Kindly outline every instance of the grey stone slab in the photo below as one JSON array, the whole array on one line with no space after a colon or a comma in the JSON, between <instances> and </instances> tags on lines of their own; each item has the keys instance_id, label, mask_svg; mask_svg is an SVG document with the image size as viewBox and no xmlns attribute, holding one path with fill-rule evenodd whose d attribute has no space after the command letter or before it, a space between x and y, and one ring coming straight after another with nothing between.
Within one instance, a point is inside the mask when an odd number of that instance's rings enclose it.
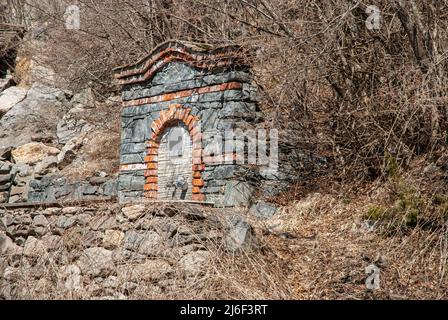
<instances>
[{"instance_id":1,"label":"grey stone slab","mask_svg":"<svg viewBox=\"0 0 448 320\"><path fill-rule=\"evenodd\" d=\"M82 191L83 195L87 195L88 196L97 194L99 190L99 188L98 186L94 186L89 184L84 184L83 187Z\"/></svg>"},{"instance_id":2,"label":"grey stone slab","mask_svg":"<svg viewBox=\"0 0 448 320\"><path fill-rule=\"evenodd\" d=\"M143 153L147 151L147 148L146 143L126 143L121 145L121 155L128 154Z\"/></svg>"},{"instance_id":3,"label":"grey stone slab","mask_svg":"<svg viewBox=\"0 0 448 320\"><path fill-rule=\"evenodd\" d=\"M44 202L46 199L46 193L44 192L38 192L30 191L28 195L28 201L33 203L34 202Z\"/></svg>"},{"instance_id":4,"label":"grey stone slab","mask_svg":"<svg viewBox=\"0 0 448 320\"><path fill-rule=\"evenodd\" d=\"M11 164L8 163L3 161L0 161L0 174L9 174L12 169Z\"/></svg>"},{"instance_id":5,"label":"grey stone slab","mask_svg":"<svg viewBox=\"0 0 448 320\"><path fill-rule=\"evenodd\" d=\"M231 117L251 118L255 118L256 116L256 107L255 103L246 102L240 101L230 101L226 103L225 103L223 108L221 112L220 111L220 116L224 118Z\"/></svg>"},{"instance_id":6,"label":"grey stone slab","mask_svg":"<svg viewBox=\"0 0 448 320\"><path fill-rule=\"evenodd\" d=\"M103 191L104 195L109 197L114 196L116 196L118 192L118 180L112 180L103 185Z\"/></svg>"},{"instance_id":7,"label":"grey stone slab","mask_svg":"<svg viewBox=\"0 0 448 320\"><path fill-rule=\"evenodd\" d=\"M207 109L200 111L199 115L201 120L200 122L202 130L207 130L214 129L218 126L217 125L219 114L215 109Z\"/></svg>"},{"instance_id":8,"label":"grey stone slab","mask_svg":"<svg viewBox=\"0 0 448 320\"><path fill-rule=\"evenodd\" d=\"M0 174L0 184L4 184L9 182L12 180L12 176L13 175L9 174L4 175Z\"/></svg>"},{"instance_id":9,"label":"grey stone slab","mask_svg":"<svg viewBox=\"0 0 448 320\"><path fill-rule=\"evenodd\" d=\"M143 191L146 183L145 178L140 176L126 175L120 175L118 182L118 189L121 191Z\"/></svg>"},{"instance_id":10,"label":"grey stone slab","mask_svg":"<svg viewBox=\"0 0 448 320\"><path fill-rule=\"evenodd\" d=\"M273 204L262 201L260 201L251 207L251 208L250 212L256 217L262 219L267 219L271 218L277 213L278 209L278 207Z\"/></svg>"},{"instance_id":11,"label":"grey stone slab","mask_svg":"<svg viewBox=\"0 0 448 320\"><path fill-rule=\"evenodd\" d=\"M120 158L121 164L140 164L144 162L144 157L147 155L143 154L124 154L123 156L122 154Z\"/></svg>"},{"instance_id":12,"label":"grey stone slab","mask_svg":"<svg viewBox=\"0 0 448 320\"><path fill-rule=\"evenodd\" d=\"M224 206L230 207L237 206L247 206L250 202L253 192L253 187L248 183L240 181L229 181L226 185L225 191Z\"/></svg>"},{"instance_id":13,"label":"grey stone slab","mask_svg":"<svg viewBox=\"0 0 448 320\"><path fill-rule=\"evenodd\" d=\"M7 184L0 185L0 192L7 191L11 188L11 183L5 183Z\"/></svg>"}]
</instances>

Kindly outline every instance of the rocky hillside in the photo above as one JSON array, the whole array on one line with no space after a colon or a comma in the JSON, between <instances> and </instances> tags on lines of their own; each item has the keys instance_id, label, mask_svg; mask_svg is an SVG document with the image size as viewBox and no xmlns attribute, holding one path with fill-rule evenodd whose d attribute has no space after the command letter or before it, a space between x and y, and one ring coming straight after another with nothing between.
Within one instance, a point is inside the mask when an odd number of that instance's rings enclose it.
<instances>
[{"instance_id":1,"label":"rocky hillside","mask_svg":"<svg viewBox=\"0 0 448 320\"><path fill-rule=\"evenodd\" d=\"M113 97L103 102L98 102L93 91L89 88L76 94L56 87L54 83L54 74L50 69L37 65L34 61L27 64L26 59L18 62L17 76L21 79L18 85L10 85L15 81L9 78L10 83L0 93L0 118L2 131L0 137L0 161L5 168L1 179L4 183L1 191L4 201L11 203L31 201L36 202L52 201L85 197L116 197L116 178L119 148L119 137L118 120L120 99Z\"/></svg>"},{"instance_id":2,"label":"rocky hillside","mask_svg":"<svg viewBox=\"0 0 448 320\"><path fill-rule=\"evenodd\" d=\"M448 299L448 183L447 6L441 2L375 0L380 12L379 27L366 28L372 16L363 3L334 0L332 6L315 0L228 1L223 8L215 1L118 1L112 8L107 0L78 1L82 14L80 30L69 29L63 22L66 2L57 0L7 7L15 1L0 1L0 23L24 25L24 38L2 51L5 42L0 42L0 299L424 299ZM245 207L221 209L195 205L144 202L126 205L115 202L120 161L120 124L121 95L111 69L119 65L133 63L170 38L216 45L236 45L249 49L244 61L249 65L260 96L259 108L268 128L279 129L282 142L280 161L291 163L282 173L285 181L262 184L254 177L246 177L260 186L258 200Z\"/></svg>"}]
</instances>

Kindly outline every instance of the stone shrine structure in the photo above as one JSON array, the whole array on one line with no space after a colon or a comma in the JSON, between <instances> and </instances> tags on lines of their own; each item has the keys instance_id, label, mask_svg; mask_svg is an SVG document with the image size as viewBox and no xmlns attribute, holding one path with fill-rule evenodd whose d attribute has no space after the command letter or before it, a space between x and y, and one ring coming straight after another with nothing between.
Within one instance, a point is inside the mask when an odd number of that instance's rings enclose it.
<instances>
[{"instance_id":1,"label":"stone shrine structure","mask_svg":"<svg viewBox=\"0 0 448 320\"><path fill-rule=\"evenodd\" d=\"M251 72L242 49L237 46L214 48L208 45L179 41L170 41L159 46L143 59L134 64L114 69L115 77L122 86L122 117L121 162L118 186L119 197L121 202L135 201L144 198L159 200L183 200L213 203L220 206L234 206L247 204L251 197L253 189L247 179L254 171L254 166L248 166L236 156L236 148L246 148L244 139L235 135L234 147L229 148L223 141L229 130L243 130L254 129L262 120L257 104L256 88L252 84Z\"/></svg>"}]
</instances>

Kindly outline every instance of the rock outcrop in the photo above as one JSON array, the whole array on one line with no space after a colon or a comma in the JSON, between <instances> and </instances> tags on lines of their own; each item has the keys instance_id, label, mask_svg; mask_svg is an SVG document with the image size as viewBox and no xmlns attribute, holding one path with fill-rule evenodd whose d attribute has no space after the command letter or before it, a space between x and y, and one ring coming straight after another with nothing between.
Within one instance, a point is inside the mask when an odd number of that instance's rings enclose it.
<instances>
[{"instance_id":1,"label":"rock outcrop","mask_svg":"<svg viewBox=\"0 0 448 320\"><path fill-rule=\"evenodd\" d=\"M36 84L28 90L15 87L12 87L1 93L0 100L4 100L0 105L7 106L2 108L5 112L0 118L0 125L2 129L0 135L0 153L10 147L16 148L33 142L33 137L45 135L55 138L56 127L59 120L66 111L70 104L66 97L66 93L61 90Z\"/></svg>"}]
</instances>

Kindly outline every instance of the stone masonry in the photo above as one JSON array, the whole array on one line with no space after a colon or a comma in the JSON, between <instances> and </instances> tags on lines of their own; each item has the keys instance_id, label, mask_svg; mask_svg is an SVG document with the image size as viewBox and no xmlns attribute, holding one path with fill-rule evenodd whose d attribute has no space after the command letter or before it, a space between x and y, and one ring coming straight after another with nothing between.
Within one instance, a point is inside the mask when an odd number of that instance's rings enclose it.
<instances>
[{"instance_id":1,"label":"stone masonry","mask_svg":"<svg viewBox=\"0 0 448 320\"><path fill-rule=\"evenodd\" d=\"M172 127L182 127L189 133L192 158L181 168L184 173L186 164L191 174L183 180L186 194L192 197L183 199L204 202L212 202L220 206L235 206L248 204L254 189L246 177L253 175L251 168L235 160L235 150L219 150L215 153L210 151L212 143L225 135L226 130L235 129L245 130L255 128L262 120L257 104L256 88L251 84L251 71L245 62L242 50L238 47L213 48L207 45L175 41L162 44L145 58L136 64L115 69L116 77L123 88L121 164L118 186L120 202L137 201L142 198L171 200L170 193L160 192L176 182L166 174L161 174L161 165L158 159L166 156L159 153L161 149L161 137ZM175 165L171 173L176 178ZM213 161L215 157L221 157L219 161Z\"/></svg>"}]
</instances>

